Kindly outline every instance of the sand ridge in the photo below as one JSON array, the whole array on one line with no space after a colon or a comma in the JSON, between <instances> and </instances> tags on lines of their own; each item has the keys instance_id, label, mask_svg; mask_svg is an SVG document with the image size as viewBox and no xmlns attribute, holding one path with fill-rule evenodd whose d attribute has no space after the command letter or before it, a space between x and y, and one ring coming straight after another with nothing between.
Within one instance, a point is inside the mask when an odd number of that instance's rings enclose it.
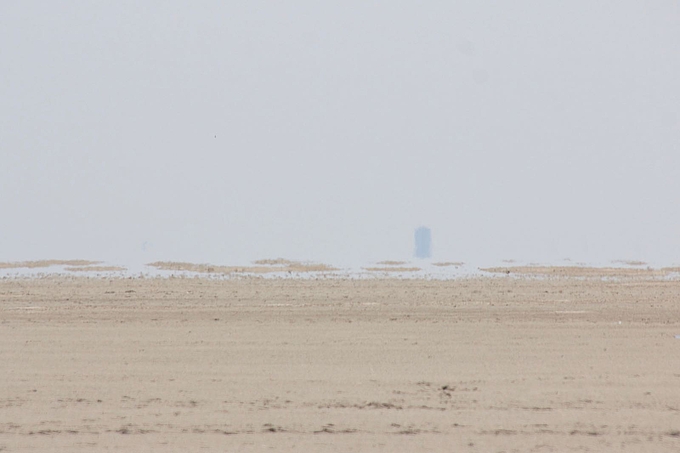
<instances>
[{"instance_id":1,"label":"sand ridge","mask_svg":"<svg viewBox=\"0 0 680 453\"><path fill-rule=\"evenodd\" d=\"M282 259L255 260L254 265L248 266L227 266L208 264L199 264L184 262L155 262L147 264L160 270L179 271L185 271L203 273L225 274L246 273L259 274L289 272L301 273L308 272L329 272L339 270L327 264L298 262Z\"/></svg>"},{"instance_id":2,"label":"sand ridge","mask_svg":"<svg viewBox=\"0 0 680 453\"><path fill-rule=\"evenodd\" d=\"M527 276L546 276L566 278L583 277L597 278L597 279L617 277L620 278L644 278L667 277L680 272L680 268L676 267L653 268L649 267L645 268L627 267L597 267L575 266L513 266L511 267L498 267L482 268L479 270L490 273L511 274Z\"/></svg>"},{"instance_id":3,"label":"sand ridge","mask_svg":"<svg viewBox=\"0 0 680 453\"><path fill-rule=\"evenodd\" d=\"M417 272L423 270L418 267L411 267L389 266L389 267L386 266L382 267L366 267L362 269L371 272L390 272L394 273L405 272Z\"/></svg>"},{"instance_id":4,"label":"sand ridge","mask_svg":"<svg viewBox=\"0 0 680 453\"><path fill-rule=\"evenodd\" d=\"M441 267L445 267L456 266L456 267L461 266L465 264L464 262L435 262L434 261L433 266Z\"/></svg>"},{"instance_id":5,"label":"sand ridge","mask_svg":"<svg viewBox=\"0 0 680 453\"><path fill-rule=\"evenodd\" d=\"M69 267L65 267L65 270L71 272L122 272L127 270L127 267L115 266L73 266Z\"/></svg>"},{"instance_id":6,"label":"sand ridge","mask_svg":"<svg viewBox=\"0 0 680 453\"><path fill-rule=\"evenodd\" d=\"M0 262L0 269L33 268L46 268L56 266L88 266L100 264L100 261L79 260L41 260L33 261L11 262Z\"/></svg>"}]
</instances>

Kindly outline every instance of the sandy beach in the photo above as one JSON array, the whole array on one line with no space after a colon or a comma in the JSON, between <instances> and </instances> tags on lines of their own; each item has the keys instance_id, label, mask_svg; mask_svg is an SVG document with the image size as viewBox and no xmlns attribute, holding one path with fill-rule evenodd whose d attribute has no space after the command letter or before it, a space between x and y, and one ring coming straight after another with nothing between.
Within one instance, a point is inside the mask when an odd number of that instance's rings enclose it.
<instances>
[{"instance_id":1,"label":"sandy beach","mask_svg":"<svg viewBox=\"0 0 680 453\"><path fill-rule=\"evenodd\" d=\"M677 451L680 447L680 314L680 282L643 272L597 275L597 271L543 272L539 279L495 269L499 276L437 281L422 279L271 279L250 277L215 280L204 278L84 278L80 277L10 278L0 279L0 452L193 451L319 451L323 452L506 451Z\"/></svg>"}]
</instances>

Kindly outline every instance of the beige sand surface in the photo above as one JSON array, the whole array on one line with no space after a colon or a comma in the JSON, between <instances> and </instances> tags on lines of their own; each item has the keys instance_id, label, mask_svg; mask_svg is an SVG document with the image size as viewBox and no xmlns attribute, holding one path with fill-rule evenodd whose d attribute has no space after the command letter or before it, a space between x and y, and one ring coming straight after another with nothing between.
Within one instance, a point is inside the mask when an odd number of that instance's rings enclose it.
<instances>
[{"instance_id":1,"label":"beige sand surface","mask_svg":"<svg viewBox=\"0 0 680 453\"><path fill-rule=\"evenodd\" d=\"M114 266L76 266L72 267L66 267L64 270L72 272L121 272L126 270L126 267Z\"/></svg>"},{"instance_id":2,"label":"beige sand surface","mask_svg":"<svg viewBox=\"0 0 680 453\"><path fill-rule=\"evenodd\" d=\"M624 264L622 265L633 266L646 266L649 264L645 262L638 260L614 260L613 263Z\"/></svg>"},{"instance_id":3,"label":"beige sand surface","mask_svg":"<svg viewBox=\"0 0 680 453\"><path fill-rule=\"evenodd\" d=\"M422 269L418 267L410 267L388 266L383 266L381 267L366 267L362 269L371 272L416 272Z\"/></svg>"},{"instance_id":4,"label":"beige sand surface","mask_svg":"<svg viewBox=\"0 0 680 453\"><path fill-rule=\"evenodd\" d=\"M581 277L600 278L604 277L627 278L634 277L643 278L666 277L672 274L680 272L680 268L675 267L659 268L640 268L618 267L588 267L566 266L512 266L510 267L502 267L482 268L481 270L486 272L495 273L523 275L548 276L561 277Z\"/></svg>"},{"instance_id":5,"label":"beige sand surface","mask_svg":"<svg viewBox=\"0 0 680 453\"><path fill-rule=\"evenodd\" d=\"M679 282L640 278L601 282L593 279L558 278L537 280L501 277L452 281L401 280L273 280L250 278L221 281L202 279L94 279L90 278L0 279L0 452L194 451L397 452L436 451L505 452L516 451L677 451L680 447L680 339Z\"/></svg>"},{"instance_id":6,"label":"beige sand surface","mask_svg":"<svg viewBox=\"0 0 680 453\"><path fill-rule=\"evenodd\" d=\"M37 261L9 262L0 262L0 269L30 268L47 268L53 266L60 266L64 265L71 266L88 266L102 263L98 261L78 260L39 260Z\"/></svg>"},{"instance_id":7,"label":"beige sand surface","mask_svg":"<svg viewBox=\"0 0 680 453\"><path fill-rule=\"evenodd\" d=\"M264 274L282 272L294 272L298 273L317 272L328 272L337 270L336 268L320 263L307 263L291 261L283 259L269 259L255 261L253 266L227 266L208 264L200 264L181 262L158 262L150 263L148 265L160 270L177 271L186 271L202 273L231 274L247 273L252 274Z\"/></svg>"}]
</instances>

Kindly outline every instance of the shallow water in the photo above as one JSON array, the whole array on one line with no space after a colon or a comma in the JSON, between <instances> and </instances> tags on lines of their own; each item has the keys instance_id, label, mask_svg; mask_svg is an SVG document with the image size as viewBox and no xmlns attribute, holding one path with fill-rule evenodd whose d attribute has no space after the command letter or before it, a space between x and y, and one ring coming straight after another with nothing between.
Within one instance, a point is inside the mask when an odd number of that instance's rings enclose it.
<instances>
[{"instance_id":1,"label":"shallow water","mask_svg":"<svg viewBox=\"0 0 680 453\"><path fill-rule=\"evenodd\" d=\"M349 266L331 266L335 270L321 271L292 271L282 267L271 266L271 270L262 271L262 266L257 268L253 265L215 265L214 268L229 267L238 271L223 271L165 270L148 264L136 263L115 263L101 262L88 266L78 266L55 264L38 267L22 267L20 262L16 267L0 268L0 278L45 278L55 276L64 276L94 278L193 278L228 279L248 277L256 277L270 279L287 278L303 279L336 278L363 279L387 278L448 280L479 277L520 277L546 278L546 274L533 274L529 272L489 272L484 269L496 268L509 269L524 267L594 268L625 269L647 271L660 270L669 264L651 264L634 261L613 260L606 262L575 262L568 260L553 262L526 262L511 260L501 260L493 262L476 263L446 262L431 260L415 260L411 261L382 261ZM668 271L658 276L668 280L680 278L680 272ZM602 279L612 278L603 274ZM204 267L211 268L212 264Z\"/></svg>"}]
</instances>

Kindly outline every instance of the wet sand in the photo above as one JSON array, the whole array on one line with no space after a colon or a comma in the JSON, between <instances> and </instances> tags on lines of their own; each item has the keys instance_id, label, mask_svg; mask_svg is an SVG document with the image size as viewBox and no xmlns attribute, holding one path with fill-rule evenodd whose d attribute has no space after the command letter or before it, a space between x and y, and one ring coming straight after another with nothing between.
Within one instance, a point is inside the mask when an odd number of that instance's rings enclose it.
<instances>
[{"instance_id":1,"label":"wet sand","mask_svg":"<svg viewBox=\"0 0 680 453\"><path fill-rule=\"evenodd\" d=\"M0 280L0 451L281 451L367 452L460 451L675 451L680 449L680 344L680 281L656 280L653 275L625 275L615 281L594 278L591 270L576 275L537 279L505 277L440 281L381 279L357 280L325 279L115 279L57 278Z\"/></svg>"}]
</instances>

